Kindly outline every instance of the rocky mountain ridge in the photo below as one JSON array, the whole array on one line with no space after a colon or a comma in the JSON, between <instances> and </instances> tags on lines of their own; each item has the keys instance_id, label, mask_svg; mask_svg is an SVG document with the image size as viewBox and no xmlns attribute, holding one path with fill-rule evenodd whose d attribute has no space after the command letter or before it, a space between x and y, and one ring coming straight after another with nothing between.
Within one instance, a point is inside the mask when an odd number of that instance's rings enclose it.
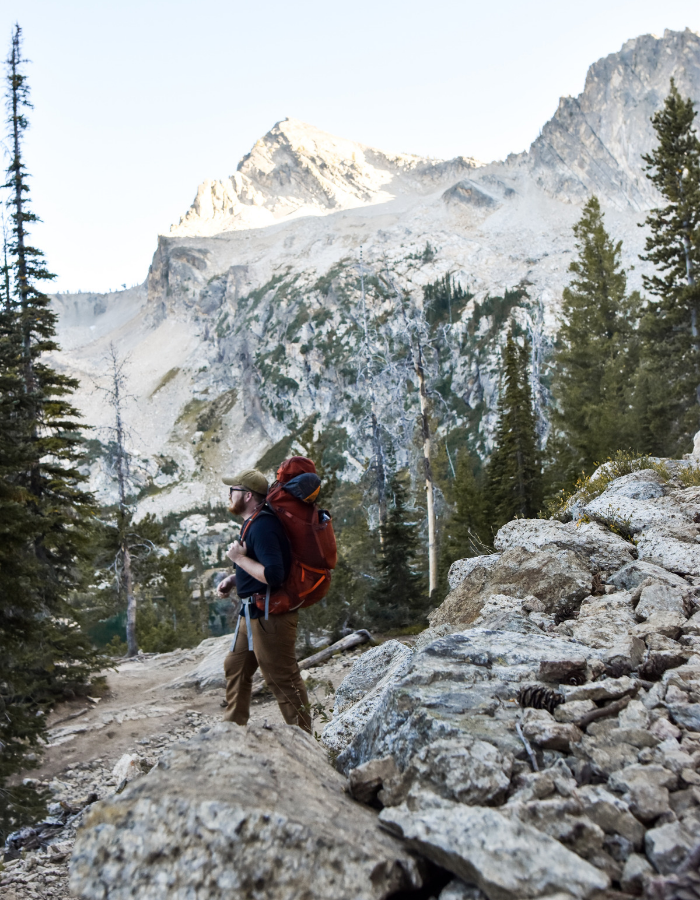
<instances>
[{"instance_id":1,"label":"rocky mountain ridge","mask_svg":"<svg viewBox=\"0 0 700 900\"><path fill-rule=\"evenodd\" d=\"M135 454L141 458L137 489L139 514L192 510L219 499L221 469L259 463L271 470L310 424L325 434L346 481L359 479L371 455L367 403L373 385L385 402L380 414L397 458L405 464L413 451L410 423L418 405L408 358L407 328L425 316L423 287L449 275L468 293L468 300L431 322L428 333L439 442L453 437L453 447L466 445L483 456L489 452L495 420L501 347L507 321L513 318L544 352L556 328L556 314L574 248L571 229L589 192L599 193L612 235L624 240L624 263L631 266L630 286L639 285L643 230L637 227L654 198L643 172L641 157L653 144L650 114L662 104L673 75L683 93L700 99L700 36L689 30L637 38L591 67L581 96L564 99L528 152L485 166L465 156L447 162L389 154L331 136L291 119L277 124L250 152L230 179L201 185L194 204L168 236L161 236L145 286L117 294L55 297L62 351L55 363L82 380L77 401L88 423L101 427L109 415L91 385L102 376L108 343L129 357L135 401L129 411ZM113 491L107 443L97 430L90 473L101 500ZM363 361L368 340L363 325L361 274L373 355L371 366ZM546 408L546 383L535 385L542 409ZM405 297L407 320L402 317L399 299ZM403 413L393 402L405 397Z\"/></svg>"}]
</instances>

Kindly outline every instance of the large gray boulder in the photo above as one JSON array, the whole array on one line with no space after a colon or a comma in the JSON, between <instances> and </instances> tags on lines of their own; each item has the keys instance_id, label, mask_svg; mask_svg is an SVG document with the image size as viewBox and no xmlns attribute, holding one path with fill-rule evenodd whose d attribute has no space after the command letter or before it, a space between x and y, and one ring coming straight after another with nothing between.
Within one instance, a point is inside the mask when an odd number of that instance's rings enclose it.
<instances>
[{"instance_id":1,"label":"large gray boulder","mask_svg":"<svg viewBox=\"0 0 700 900\"><path fill-rule=\"evenodd\" d=\"M401 678L408 667L413 650L398 641L391 640L366 652L355 662L350 673L337 689L332 721L327 724L322 733L322 743L333 753L340 753L368 721L389 688Z\"/></svg>"},{"instance_id":2,"label":"large gray boulder","mask_svg":"<svg viewBox=\"0 0 700 900\"><path fill-rule=\"evenodd\" d=\"M480 613L485 601L493 595L500 594L523 599L532 595L541 601L546 612L553 612L563 605L580 601L591 592L592 574L588 560L572 550L549 546L534 553L517 546L506 551L493 564L474 567L455 589L449 593L445 600L429 617L432 627L444 624L462 627L473 623Z\"/></svg>"},{"instance_id":3,"label":"large gray boulder","mask_svg":"<svg viewBox=\"0 0 700 900\"><path fill-rule=\"evenodd\" d=\"M180 900L249 897L258 900L327 900L331 897L379 900L397 891L420 887L421 879L416 861L397 840L379 829L374 813L356 804L344 792L344 780L331 768L315 740L294 726L272 726L246 729L226 722L172 750L152 773L129 784L123 793L93 806L79 832L71 861L71 894L86 900Z\"/></svg>"},{"instance_id":4,"label":"large gray boulder","mask_svg":"<svg viewBox=\"0 0 700 900\"><path fill-rule=\"evenodd\" d=\"M572 550L588 560L592 571L604 570L610 572L617 570L636 557L636 552L633 545L597 522L578 523L570 522L565 524L553 519L515 519L503 526L497 533L494 543L496 550L504 551L518 547L533 553L548 547Z\"/></svg>"},{"instance_id":5,"label":"large gray boulder","mask_svg":"<svg viewBox=\"0 0 700 900\"><path fill-rule=\"evenodd\" d=\"M700 532L696 518L700 512L700 491L696 488L679 489L652 469L644 469L612 481L600 495L582 505L580 513L598 522L623 530L636 538L636 548L640 559L646 559L676 573L695 575L700 574Z\"/></svg>"},{"instance_id":6,"label":"large gray boulder","mask_svg":"<svg viewBox=\"0 0 700 900\"><path fill-rule=\"evenodd\" d=\"M495 554L485 555L456 560L451 566L448 573L448 582L450 590L454 590L471 572L478 568L485 569L491 568L500 558L500 552Z\"/></svg>"},{"instance_id":7,"label":"large gray boulder","mask_svg":"<svg viewBox=\"0 0 700 900\"><path fill-rule=\"evenodd\" d=\"M542 664L565 663L576 657L598 661L596 651L543 634L530 634L474 628L437 639L413 655L402 679L388 688L368 721L338 758L337 764L344 772L374 758L392 756L400 770L404 770L423 748L441 739L460 741L467 748L476 740L492 744L501 753L522 758L526 752L515 728L522 712L517 703L518 689L525 683L539 681Z\"/></svg>"},{"instance_id":8,"label":"large gray boulder","mask_svg":"<svg viewBox=\"0 0 700 900\"><path fill-rule=\"evenodd\" d=\"M455 874L465 882L477 885L490 900L521 900L550 896L559 893L575 898L587 898L596 891L604 890L611 884L608 876L541 831L491 808L453 803L425 792L418 792L400 806L384 809L379 816L384 826L403 838L409 846Z\"/></svg>"}]
</instances>

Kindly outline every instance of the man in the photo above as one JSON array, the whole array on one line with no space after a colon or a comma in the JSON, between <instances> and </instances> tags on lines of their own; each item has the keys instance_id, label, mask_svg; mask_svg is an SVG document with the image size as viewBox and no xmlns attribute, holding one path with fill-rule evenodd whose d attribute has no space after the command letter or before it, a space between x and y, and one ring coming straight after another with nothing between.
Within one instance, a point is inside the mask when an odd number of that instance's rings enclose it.
<instances>
[{"instance_id":1,"label":"man","mask_svg":"<svg viewBox=\"0 0 700 900\"><path fill-rule=\"evenodd\" d=\"M268 486L265 476L252 468L222 479L224 484L229 485L229 512L245 519L241 532L242 541L235 541L228 549L227 556L234 563L235 573L222 581L217 589L220 597L227 597L235 585L243 604L232 647L224 662L227 707L224 719L243 726L249 720L252 678L259 664L264 680L275 695L285 721L312 733L308 699L298 665L295 651L298 617L297 611L267 617L255 604L255 596L264 597L267 591L279 588L289 573L291 558L289 542L277 517L265 504Z\"/></svg>"}]
</instances>

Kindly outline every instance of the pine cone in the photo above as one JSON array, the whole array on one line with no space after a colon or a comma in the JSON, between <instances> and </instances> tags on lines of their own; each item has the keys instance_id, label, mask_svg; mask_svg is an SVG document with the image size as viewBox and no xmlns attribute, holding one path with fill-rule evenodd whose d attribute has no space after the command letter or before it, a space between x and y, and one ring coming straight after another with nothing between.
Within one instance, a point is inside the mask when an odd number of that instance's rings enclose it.
<instances>
[{"instance_id":1,"label":"pine cone","mask_svg":"<svg viewBox=\"0 0 700 900\"><path fill-rule=\"evenodd\" d=\"M518 693L518 700L521 707L526 708L544 709L551 713L553 713L557 706L564 702L563 696L558 692L543 685L535 684L533 685L527 685L521 688Z\"/></svg>"},{"instance_id":2,"label":"pine cone","mask_svg":"<svg viewBox=\"0 0 700 900\"><path fill-rule=\"evenodd\" d=\"M554 620L556 625L560 624L563 622L577 617L580 609L580 602L573 600L562 600L557 605L554 615Z\"/></svg>"}]
</instances>

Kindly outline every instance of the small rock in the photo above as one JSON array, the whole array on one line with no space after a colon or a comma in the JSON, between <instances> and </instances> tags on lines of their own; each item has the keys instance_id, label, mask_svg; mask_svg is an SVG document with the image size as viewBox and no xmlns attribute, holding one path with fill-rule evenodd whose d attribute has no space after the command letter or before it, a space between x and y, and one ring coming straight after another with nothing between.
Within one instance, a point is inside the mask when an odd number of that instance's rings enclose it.
<instances>
[{"instance_id":1,"label":"small rock","mask_svg":"<svg viewBox=\"0 0 700 900\"><path fill-rule=\"evenodd\" d=\"M122 756L115 765L112 771L112 776L118 784L125 782L129 782L143 774L139 759L137 756L127 753Z\"/></svg>"},{"instance_id":2,"label":"small rock","mask_svg":"<svg viewBox=\"0 0 700 900\"><path fill-rule=\"evenodd\" d=\"M674 873L685 859L693 845L692 837L678 821L662 825L648 831L645 836L645 850L648 858L660 874L667 875Z\"/></svg>"},{"instance_id":3,"label":"small rock","mask_svg":"<svg viewBox=\"0 0 700 900\"><path fill-rule=\"evenodd\" d=\"M623 890L635 895L640 895L643 891L645 877L653 873L654 869L645 857L640 854L632 853L627 859L625 863L620 883Z\"/></svg>"},{"instance_id":4,"label":"small rock","mask_svg":"<svg viewBox=\"0 0 700 900\"><path fill-rule=\"evenodd\" d=\"M350 771L348 776L349 788L351 795L360 802L372 805L376 800L377 795L384 783L398 774L396 765L392 757L385 757L381 759L372 760Z\"/></svg>"}]
</instances>

